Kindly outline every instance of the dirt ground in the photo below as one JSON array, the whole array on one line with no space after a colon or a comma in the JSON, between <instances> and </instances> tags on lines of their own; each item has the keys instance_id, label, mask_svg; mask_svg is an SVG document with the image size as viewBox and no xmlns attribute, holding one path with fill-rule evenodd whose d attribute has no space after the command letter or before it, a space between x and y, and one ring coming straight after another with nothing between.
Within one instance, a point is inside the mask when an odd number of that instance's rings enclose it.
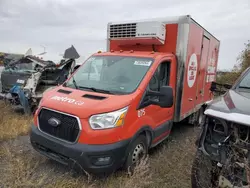
<instances>
[{"instance_id":1,"label":"dirt ground","mask_svg":"<svg viewBox=\"0 0 250 188\"><path fill-rule=\"evenodd\" d=\"M191 187L190 182L191 167L195 151L194 143L199 130L199 129L189 125L178 124L174 126L170 137L160 145L150 151L148 161L138 167L136 173L131 176L124 172L118 172L106 178L97 178L75 173L69 169L67 167L46 158L34 151L30 144L28 135L20 134L25 136L9 137L12 139L5 139L0 142L0 184L4 187L87 187L93 187L97 188L101 187L108 188L132 188L148 187L157 188L187 188ZM22 116L20 114L19 121L15 121L11 118L7 118L3 121L0 120L0 126L8 123L12 125L14 121L16 124L29 124L31 120L23 119L21 120ZM10 115L11 117L15 115Z\"/></svg>"}]
</instances>

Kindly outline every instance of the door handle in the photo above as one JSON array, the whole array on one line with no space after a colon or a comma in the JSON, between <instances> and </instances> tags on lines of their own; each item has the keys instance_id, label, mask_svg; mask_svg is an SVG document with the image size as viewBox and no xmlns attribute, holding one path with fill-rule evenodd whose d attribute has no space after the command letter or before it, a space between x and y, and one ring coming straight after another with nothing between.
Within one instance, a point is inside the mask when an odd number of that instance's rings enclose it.
<instances>
[{"instance_id":1,"label":"door handle","mask_svg":"<svg viewBox=\"0 0 250 188\"><path fill-rule=\"evenodd\" d=\"M192 98L188 98L189 101L193 101L193 99Z\"/></svg>"}]
</instances>

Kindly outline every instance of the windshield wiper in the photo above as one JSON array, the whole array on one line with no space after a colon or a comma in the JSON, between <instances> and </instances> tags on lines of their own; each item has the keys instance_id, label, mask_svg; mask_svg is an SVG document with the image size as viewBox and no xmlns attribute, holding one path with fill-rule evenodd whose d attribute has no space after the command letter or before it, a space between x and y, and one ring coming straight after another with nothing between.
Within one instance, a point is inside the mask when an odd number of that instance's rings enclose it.
<instances>
[{"instance_id":1,"label":"windshield wiper","mask_svg":"<svg viewBox=\"0 0 250 188\"><path fill-rule=\"evenodd\" d=\"M110 94L114 94L114 93L108 90L98 89L93 87L89 87L79 86L80 89L86 89L91 90L95 92L103 93Z\"/></svg>"},{"instance_id":2,"label":"windshield wiper","mask_svg":"<svg viewBox=\"0 0 250 188\"><path fill-rule=\"evenodd\" d=\"M250 86L239 86L239 88L246 89L250 89Z\"/></svg>"},{"instance_id":3,"label":"windshield wiper","mask_svg":"<svg viewBox=\"0 0 250 188\"><path fill-rule=\"evenodd\" d=\"M74 78L74 76L72 76L72 81L76 89L78 89L79 88Z\"/></svg>"},{"instance_id":4,"label":"windshield wiper","mask_svg":"<svg viewBox=\"0 0 250 188\"><path fill-rule=\"evenodd\" d=\"M31 70L23 70L21 71L31 73L35 71Z\"/></svg>"}]
</instances>

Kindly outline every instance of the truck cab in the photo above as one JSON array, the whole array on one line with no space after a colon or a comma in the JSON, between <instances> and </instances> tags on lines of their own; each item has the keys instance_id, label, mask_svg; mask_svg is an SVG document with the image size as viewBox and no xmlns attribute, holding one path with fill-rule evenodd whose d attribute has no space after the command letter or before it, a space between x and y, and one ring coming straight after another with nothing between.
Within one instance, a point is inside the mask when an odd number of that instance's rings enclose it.
<instances>
[{"instance_id":1,"label":"truck cab","mask_svg":"<svg viewBox=\"0 0 250 188\"><path fill-rule=\"evenodd\" d=\"M149 149L157 145L168 137L174 122L179 122L189 117L196 117L203 103L210 99L210 95L206 96L201 96L211 84L210 79L206 79L207 63L206 56L216 55L209 52L209 45L213 47L211 52L218 52L218 43L216 39L199 25L189 16L182 16L160 20L113 23L108 23L108 35L107 52L99 52L94 54L85 61L65 83L45 93L34 116L34 120L30 137L32 146L42 154L64 164L77 166L90 173L110 173L121 167L128 169L135 166L139 161L145 157ZM98 74L91 74L91 67L96 67ZM213 65L217 67L217 59ZM200 37L197 43L197 33ZM210 45L207 38L212 41ZM204 51L202 46L203 42L205 47ZM204 61L199 59L203 57Z\"/></svg>"}]
</instances>

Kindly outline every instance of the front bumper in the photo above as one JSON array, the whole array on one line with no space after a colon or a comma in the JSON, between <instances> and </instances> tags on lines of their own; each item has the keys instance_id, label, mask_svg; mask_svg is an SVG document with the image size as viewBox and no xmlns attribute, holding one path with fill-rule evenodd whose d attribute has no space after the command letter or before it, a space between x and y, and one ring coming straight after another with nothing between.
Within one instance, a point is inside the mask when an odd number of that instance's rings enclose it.
<instances>
[{"instance_id":1,"label":"front bumper","mask_svg":"<svg viewBox=\"0 0 250 188\"><path fill-rule=\"evenodd\" d=\"M73 168L79 168L90 173L96 174L103 173L111 173L115 171L123 165L125 161L127 154L127 149L131 140L126 140L112 144L100 145L90 145L77 143L73 144L66 143L55 138L46 135L40 131L32 124L32 129L30 135L30 140L32 145L35 150L44 155L65 165L67 165Z\"/></svg>"}]
</instances>

